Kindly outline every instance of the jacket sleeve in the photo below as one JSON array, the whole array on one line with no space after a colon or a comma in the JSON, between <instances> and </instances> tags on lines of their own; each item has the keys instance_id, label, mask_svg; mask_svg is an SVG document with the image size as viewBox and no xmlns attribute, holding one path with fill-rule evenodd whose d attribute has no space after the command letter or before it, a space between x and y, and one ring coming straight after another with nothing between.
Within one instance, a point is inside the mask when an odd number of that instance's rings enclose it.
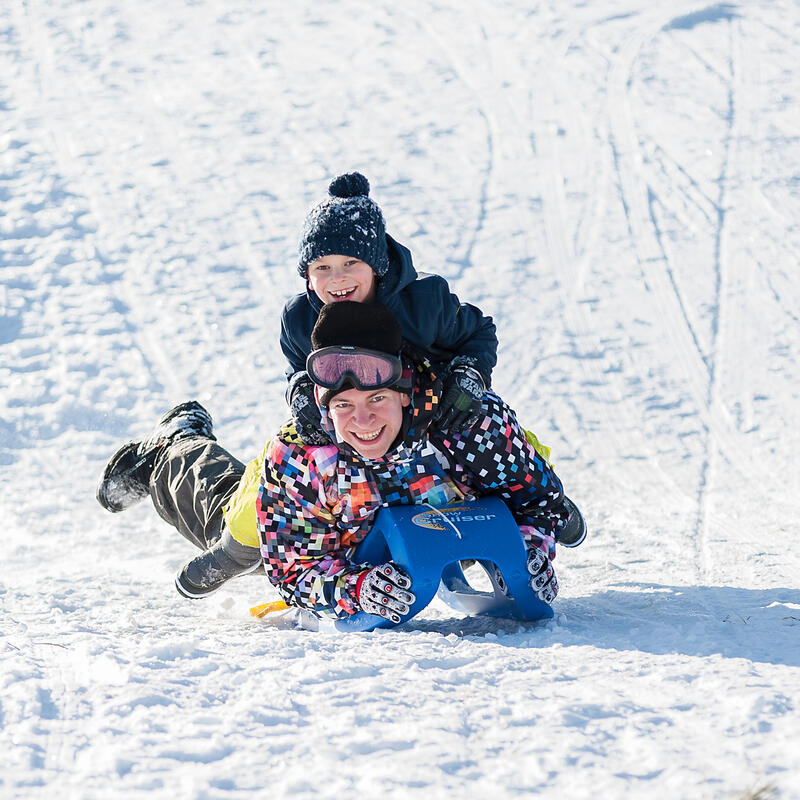
<instances>
[{"instance_id":1,"label":"jacket sleeve","mask_svg":"<svg viewBox=\"0 0 800 800\"><path fill-rule=\"evenodd\" d=\"M349 561L336 524L335 505L326 500L324 466L336 469L336 446L310 447L283 443L276 437L268 446L256 506L256 513L262 553L268 578L278 589L284 602L327 616L345 617L360 610L355 598L355 587L362 567Z\"/></svg>"},{"instance_id":2,"label":"jacket sleeve","mask_svg":"<svg viewBox=\"0 0 800 800\"><path fill-rule=\"evenodd\" d=\"M487 386L491 385L491 374L496 364L498 343L495 325L491 317L486 315L476 306L461 302L457 296L451 292L447 281L439 275L421 275L414 283L413 290L417 297L412 307L418 320L411 322L411 326L421 328L433 325L430 337L435 348L452 352L456 358L478 369L485 378Z\"/></svg>"},{"instance_id":3,"label":"jacket sleeve","mask_svg":"<svg viewBox=\"0 0 800 800\"><path fill-rule=\"evenodd\" d=\"M529 532L535 531L547 537L553 537L557 528L567 519L562 484L552 467L530 442L512 410L494 392L487 392L483 399L482 417L471 429L460 434L451 435L431 429L430 436L446 450L460 479L483 494L496 494L505 501L518 524Z\"/></svg>"},{"instance_id":4,"label":"jacket sleeve","mask_svg":"<svg viewBox=\"0 0 800 800\"><path fill-rule=\"evenodd\" d=\"M308 307L305 295L298 295L287 302L282 312L281 319L280 345L283 353L289 363L285 371L286 376L289 380L295 373L305 370L306 359L311 349L310 336L316 317L313 310Z\"/></svg>"}]
</instances>

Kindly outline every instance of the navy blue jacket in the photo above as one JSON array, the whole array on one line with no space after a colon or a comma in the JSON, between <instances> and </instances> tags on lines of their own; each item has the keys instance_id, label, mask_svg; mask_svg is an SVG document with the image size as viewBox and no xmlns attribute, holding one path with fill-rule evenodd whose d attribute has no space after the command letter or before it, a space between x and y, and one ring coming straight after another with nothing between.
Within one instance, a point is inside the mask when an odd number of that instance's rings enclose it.
<instances>
[{"instance_id":1,"label":"navy blue jacket","mask_svg":"<svg viewBox=\"0 0 800 800\"><path fill-rule=\"evenodd\" d=\"M458 355L480 370L489 387L492 371L497 361L497 344L496 329L491 317L485 315L476 306L460 302L443 277L433 274L418 274L413 265L410 251L387 235L390 270L377 282L376 301L388 307L398 320L405 341L438 364L448 363ZM308 288L305 293L296 295L287 302L282 312L280 341L282 350L290 365L286 371L287 378L305 369L306 356L311 352L311 332L323 304L316 294Z\"/></svg>"}]
</instances>

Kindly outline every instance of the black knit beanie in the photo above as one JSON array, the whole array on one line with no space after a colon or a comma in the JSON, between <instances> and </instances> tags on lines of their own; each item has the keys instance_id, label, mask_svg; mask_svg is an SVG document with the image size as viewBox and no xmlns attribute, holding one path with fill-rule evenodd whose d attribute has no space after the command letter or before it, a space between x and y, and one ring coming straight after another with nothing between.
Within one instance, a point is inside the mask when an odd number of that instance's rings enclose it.
<instances>
[{"instance_id":1,"label":"black knit beanie","mask_svg":"<svg viewBox=\"0 0 800 800\"><path fill-rule=\"evenodd\" d=\"M369 197L370 185L366 177L358 172L340 175L331 182L328 189L329 198L312 208L305 220L300 238L298 271L302 277L306 278L309 264L321 257L337 254L357 258L369 264L379 279L387 273L389 266L384 219L379 206Z\"/></svg>"},{"instance_id":2,"label":"black knit beanie","mask_svg":"<svg viewBox=\"0 0 800 800\"><path fill-rule=\"evenodd\" d=\"M358 303L351 300L326 304L321 310L311 335L312 346L315 350L325 347L346 345L370 349L396 356L400 353L402 345L402 334L399 324L393 314L384 305L377 303ZM319 395L322 405L327 406L334 395L351 387L347 382L337 390L325 390Z\"/></svg>"},{"instance_id":3,"label":"black knit beanie","mask_svg":"<svg viewBox=\"0 0 800 800\"><path fill-rule=\"evenodd\" d=\"M379 303L361 303L350 301L328 303L321 310L311 334L312 347L316 350L323 347L348 345L375 350L393 355L398 355L402 345L402 335L399 323L387 307Z\"/></svg>"}]
</instances>

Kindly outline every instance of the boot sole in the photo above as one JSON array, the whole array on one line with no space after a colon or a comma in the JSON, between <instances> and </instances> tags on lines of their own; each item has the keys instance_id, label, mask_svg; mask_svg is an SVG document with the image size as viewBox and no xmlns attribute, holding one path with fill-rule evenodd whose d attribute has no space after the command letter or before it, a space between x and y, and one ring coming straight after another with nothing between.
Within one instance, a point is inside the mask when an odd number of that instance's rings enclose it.
<instances>
[{"instance_id":1,"label":"boot sole","mask_svg":"<svg viewBox=\"0 0 800 800\"><path fill-rule=\"evenodd\" d=\"M114 454L108 463L96 491L96 498L101 506L112 513L119 513L147 497L149 493L149 488L129 476L146 463L147 456L136 456L139 443L134 441L126 443ZM126 458L132 462L126 466L121 466Z\"/></svg>"},{"instance_id":2,"label":"boot sole","mask_svg":"<svg viewBox=\"0 0 800 800\"><path fill-rule=\"evenodd\" d=\"M202 599L216 592L230 580L252 573L262 566L262 562L258 561L251 566L233 576L224 580L215 586L207 589L201 589L190 584L191 588L187 588L187 586L181 582L183 567L175 577L175 585L177 590L180 595L188 599Z\"/></svg>"},{"instance_id":3,"label":"boot sole","mask_svg":"<svg viewBox=\"0 0 800 800\"><path fill-rule=\"evenodd\" d=\"M586 538L588 531L585 521L581 513L575 504L568 497L564 496L564 502L570 513L565 527L560 531L556 531L556 543L564 547L573 548L579 546ZM577 525L580 526L571 538L564 540L559 537L560 533L566 532L569 528L573 527L573 519L577 514Z\"/></svg>"}]
</instances>

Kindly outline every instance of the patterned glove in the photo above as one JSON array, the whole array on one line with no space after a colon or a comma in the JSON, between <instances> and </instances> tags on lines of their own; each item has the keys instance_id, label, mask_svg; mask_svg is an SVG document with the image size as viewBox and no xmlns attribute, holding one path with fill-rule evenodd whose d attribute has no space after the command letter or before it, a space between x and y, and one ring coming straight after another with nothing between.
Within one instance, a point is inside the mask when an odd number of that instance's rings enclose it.
<instances>
[{"instance_id":1,"label":"patterned glove","mask_svg":"<svg viewBox=\"0 0 800 800\"><path fill-rule=\"evenodd\" d=\"M314 397L314 385L306 372L299 372L293 376L287 388L286 396L289 404L297 433L305 445L323 445L330 444L330 438L321 428L321 415Z\"/></svg>"},{"instance_id":2,"label":"patterned glove","mask_svg":"<svg viewBox=\"0 0 800 800\"><path fill-rule=\"evenodd\" d=\"M529 584L541 600L548 605L552 604L558 593L558 584L553 567L549 559L542 550L537 548L528 551L527 569L532 576Z\"/></svg>"},{"instance_id":3,"label":"patterned glove","mask_svg":"<svg viewBox=\"0 0 800 800\"><path fill-rule=\"evenodd\" d=\"M558 584L551 561L555 558L555 538L530 525L521 525L520 530L528 551L527 569L531 576L530 585L542 601L550 606L558 593Z\"/></svg>"},{"instance_id":4,"label":"patterned glove","mask_svg":"<svg viewBox=\"0 0 800 800\"><path fill-rule=\"evenodd\" d=\"M411 579L390 562L362 572L356 585L356 597L362 611L384 617L398 624L404 615L408 613L416 598L414 594L407 590L411 587Z\"/></svg>"},{"instance_id":5,"label":"patterned glove","mask_svg":"<svg viewBox=\"0 0 800 800\"><path fill-rule=\"evenodd\" d=\"M438 423L442 429L451 433L456 433L473 427L479 419L482 406L482 398L486 390L485 382L480 372L469 366L462 365L452 368L445 381L444 388L440 404Z\"/></svg>"}]
</instances>

